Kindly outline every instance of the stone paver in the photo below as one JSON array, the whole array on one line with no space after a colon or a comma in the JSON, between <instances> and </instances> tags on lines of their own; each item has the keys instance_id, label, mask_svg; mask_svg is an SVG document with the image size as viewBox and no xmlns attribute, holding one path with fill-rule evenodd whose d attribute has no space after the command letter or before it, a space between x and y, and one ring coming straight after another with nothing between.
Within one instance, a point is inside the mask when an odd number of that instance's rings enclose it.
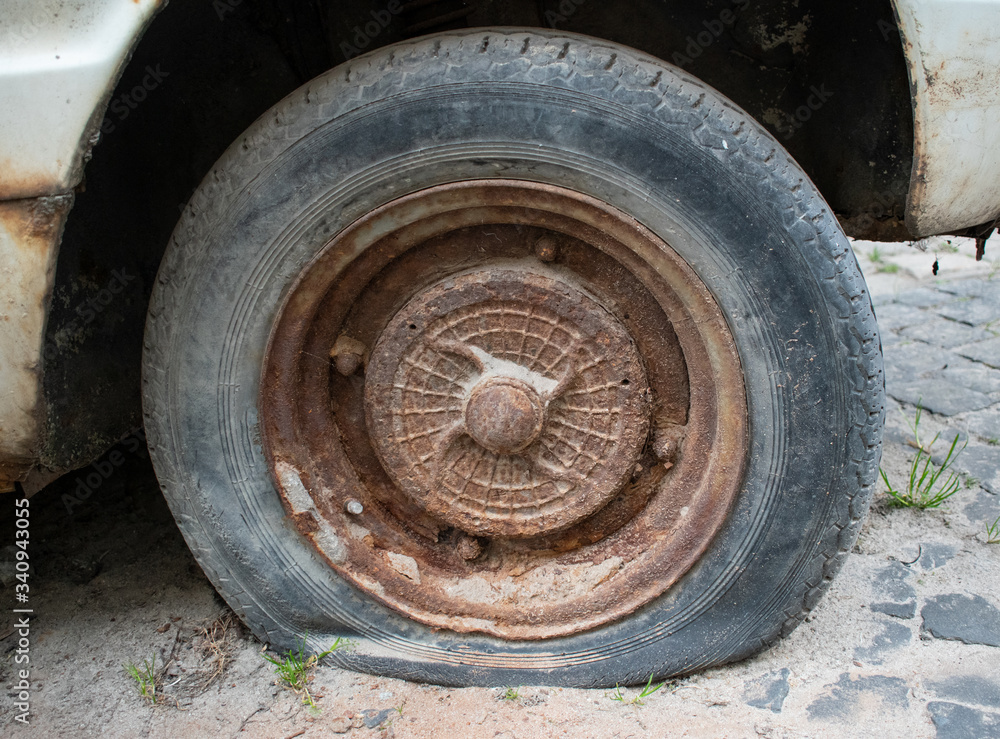
<instances>
[{"instance_id":1,"label":"stone paver","mask_svg":"<svg viewBox=\"0 0 1000 739\"><path fill-rule=\"evenodd\" d=\"M1000 684L995 679L989 679L974 675L963 675L937 682L931 682L926 686L939 697L965 701L980 705L1000 708Z\"/></svg>"},{"instance_id":2,"label":"stone paver","mask_svg":"<svg viewBox=\"0 0 1000 739\"><path fill-rule=\"evenodd\" d=\"M936 739L1000 739L1000 714L984 712L954 703L936 701L928 704L928 709L937 730Z\"/></svg>"},{"instance_id":3,"label":"stone paver","mask_svg":"<svg viewBox=\"0 0 1000 739\"><path fill-rule=\"evenodd\" d=\"M989 395L953 383L946 378L943 370L934 372L933 376L894 384L890 392L896 399L913 405L919 404L930 412L948 416L956 415L963 412L980 410L990 407L994 401Z\"/></svg>"},{"instance_id":4,"label":"stone paver","mask_svg":"<svg viewBox=\"0 0 1000 739\"><path fill-rule=\"evenodd\" d=\"M1000 404L995 404L986 409L971 413L965 419L970 432L985 438L988 444L995 446L1000 442Z\"/></svg>"},{"instance_id":5,"label":"stone paver","mask_svg":"<svg viewBox=\"0 0 1000 739\"><path fill-rule=\"evenodd\" d=\"M963 299L946 305L937 309L937 314L957 322L973 327L991 323L997 319L997 307L993 302L978 298Z\"/></svg>"},{"instance_id":6,"label":"stone paver","mask_svg":"<svg viewBox=\"0 0 1000 739\"><path fill-rule=\"evenodd\" d=\"M900 332L903 337L949 349L993 338L994 334L978 326L971 326L943 318L928 317L928 320L907 326ZM909 294L905 294L900 298L904 298Z\"/></svg>"},{"instance_id":7,"label":"stone paver","mask_svg":"<svg viewBox=\"0 0 1000 739\"><path fill-rule=\"evenodd\" d=\"M957 350L959 354L975 361L983 363L995 369L1000 369L1000 337L994 337L983 341L974 343L964 346ZM995 309L991 315L1000 315L1000 309Z\"/></svg>"},{"instance_id":8,"label":"stone paver","mask_svg":"<svg viewBox=\"0 0 1000 739\"><path fill-rule=\"evenodd\" d=\"M788 695L790 688L788 680L791 673L787 667L752 680L746 681L743 698L752 707L769 710L774 713L780 713L784 702Z\"/></svg>"},{"instance_id":9,"label":"stone paver","mask_svg":"<svg viewBox=\"0 0 1000 739\"><path fill-rule=\"evenodd\" d=\"M887 390L890 397L907 406L921 405L925 410L945 418L949 426L970 434L968 447L956 463L956 469L982 482L989 492L1000 493L1000 275L993 269L978 278L911 282L904 289L878 290L879 280L870 278L883 342ZM899 433L890 433L888 439L898 440ZM892 261L911 257L904 254Z\"/></svg>"},{"instance_id":10,"label":"stone paver","mask_svg":"<svg viewBox=\"0 0 1000 739\"><path fill-rule=\"evenodd\" d=\"M939 639L957 640L967 644L982 644L1000 648L1000 610L984 598L978 595L967 596L960 594L946 594L929 598L921 613L924 630L932 636Z\"/></svg>"},{"instance_id":11,"label":"stone paver","mask_svg":"<svg viewBox=\"0 0 1000 739\"><path fill-rule=\"evenodd\" d=\"M871 288L883 342L888 403L886 446L902 450L912 460L914 433L911 426L918 402L924 409L921 442L926 445L940 432L931 452L933 461L940 465L957 435L959 453L952 461L952 471L960 475L962 490L972 490L960 507L966 519L982 529L1000 515L1000 272L996 265L972 264L967 258L958 265L977 270L977 274L941 279L919 272L927 255L885 250L891 255L873 263L865 260L863 247L860 260ZM980 532L976 541L961 545L934 541L912 544L917 551L872 572L867 609L885 619L882 628L852 650L855 664L883 666L928 644L958 643L965 650L981 648L1000 650L1000 599L997 592L996 565L987 564L973 580L951 580L953 591L943 584L958 561L980 546L984 555L992 552ZM955 673L923 684L925 708L937 739L1000 737L1000 656L980 675L957 664ZM861 715L861 708L848 708L850 694L858 690L887 708L885 695L875 695L891 684L861 685L842 679L826 699L809 706L810 714L846 712ZM941 589L927 594L925 578L942 574ZM896 263L900 276L886 274L885 264Z\"/></svg>"}]
</instances>

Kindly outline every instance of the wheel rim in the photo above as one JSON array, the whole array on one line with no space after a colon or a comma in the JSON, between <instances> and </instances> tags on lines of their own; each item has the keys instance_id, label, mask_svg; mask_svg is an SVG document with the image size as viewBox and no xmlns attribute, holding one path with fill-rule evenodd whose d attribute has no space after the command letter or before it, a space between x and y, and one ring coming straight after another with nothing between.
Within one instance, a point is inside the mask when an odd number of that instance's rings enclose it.
<instances>
[{"instance_id":1,"label":"wheel rim","mask_svg":"<svg viewBox=\"0 0 1000 739\"><path fill-rule=\"evenodd\" d=\"M747 442L746 400L739 361L729 328L705 285L669 246L624 213L585 195L537 182L483 180L435 186L384 205L339 233L301 274L286 297L264 358L260 400L262 439L277 488L294 525L341 576L377 600L427 625L518 640L570 635L621 618L663 593L695 563L722 525L742 479Z\"/></svg>"}]
</instances>

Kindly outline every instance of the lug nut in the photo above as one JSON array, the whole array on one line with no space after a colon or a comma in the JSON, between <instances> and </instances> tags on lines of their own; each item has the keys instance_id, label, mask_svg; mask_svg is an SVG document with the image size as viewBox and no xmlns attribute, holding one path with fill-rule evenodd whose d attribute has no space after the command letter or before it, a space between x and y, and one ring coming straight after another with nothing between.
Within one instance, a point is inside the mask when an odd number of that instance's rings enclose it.
<instances>
[{"instance_id":1,"label":"lug nut","mask_svg":"<svg viewBox=\"0 0 1000 739\"><path fill-rule=\"evenodd\" d=\"M340 354L335 359L335 367L340 374L344 376L351 376L356 372L361 363L361 356L354 354Z\"/></svg>"},{"instance_id":2,"label":"lug nut","mask_svg":"<svg viewBox=\"0 0 1000 739\"><path fill-rule=\"evenodd\" d=\"M345 510L352 515L358 515L363 514L364 508L361 502L354 499L349 499L345 505Z\"/></svg>"},{"instance_id":3,"label":"lug nut","mask_svg":"<svg viewBox=\"0 0 1000 739\"><path fill-rule=\"evenodd\" d=\"M330 354L336 369L342 376L352 376L363 363L364 358L367 348L363 343L346 335L342 335L337 340Z\"/></svg>"},{"instance_id":4,"label":"lug nut","mask_svg":"<svg viewBox=\"0 0 1000 739\"><path fill-rule=\"evenodd\" d=\"M555 241L551 237L544 236L537 241L534 247L534 252L537 258L544 262L551 262L555 260L558 252L558 247Z\"/></svg>"},{"instance_id":5,"label":"lug nut","mask_svg":"<svg viewBox=\"0 0 1000 739\"><path fill-rule=\"evenodd\" d=\"M677 444L675 440L669 438L658 440L654 445L654 452L659 460L665 463L674 461L677 451Z\"/></svg>"},{"instance_id":6,"label":"lug nut","mask_svg":"<svg viewBox=\"0 0 1000 739\"><path fill-rule=\"evenodd\" d=\"M457 544L457 549L458 553L464 560L469 561L475 560L482 553L483 547L477 539L466 534L462 534L459 538Z\"/></svg>"}]
</instances>

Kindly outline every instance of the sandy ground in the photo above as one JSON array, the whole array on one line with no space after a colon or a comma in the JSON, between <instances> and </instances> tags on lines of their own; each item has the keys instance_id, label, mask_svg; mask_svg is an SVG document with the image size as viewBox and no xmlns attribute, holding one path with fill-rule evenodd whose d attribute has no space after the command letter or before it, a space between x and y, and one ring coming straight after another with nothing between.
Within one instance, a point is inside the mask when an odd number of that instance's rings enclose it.
<instances>
[{"instance_id":1,"label":"sandy ground","mask_svg":"<svg viewBox=\"0 0 1000 739\"><path fill-rule=\"evenodd\" d=\"M992 635L1000 634L1000 546L986 544L985 522L1000 515L1000 500L990 478L963 475L960 490L938 510L890 509L881 491L856 548L831 590L802 626L778 645L750 660L667 684L640 704L635 690L583 690L514 685L492 689L449 689L357 674L320 664L309 684L320 710L311 712L296 694L278 684L259 643L245 632L196 566L171 519L141 447L132 440L88 469L58 481L30 502L30 676L28 726L18 722L19 639L15 599L16 549L8 545L0 554L2 616L0 620L0 733L8 737L77 737L317 737L339 732L360 737L508 737L512 738L712 736L717 737L968 737L1000 736L1000 647ZM936 240L925 253L903 245L856 244L877 304L889 306L918 289L953 284L981 284L1000 297L999 261L974 263L969 242ZM904 481L915 449L907 444L914 405L891 400L883 467L891 481ZM965 431L988 464L994 439L972 432L967 411L951 415L925 413L920 430L926 439L939 430ZM157 704L143 699L122 664L155 659ZM1000 371L986 371L984 393L1000 411ZM13 499L2 499L3 542L14 541ZM886 345L907 345L904 327ZM989 319L976 329L1000 331ZM940 275L929 274L936 255ZM888 376L889 387L905 378Z\"/></svg>"}]
</instances>

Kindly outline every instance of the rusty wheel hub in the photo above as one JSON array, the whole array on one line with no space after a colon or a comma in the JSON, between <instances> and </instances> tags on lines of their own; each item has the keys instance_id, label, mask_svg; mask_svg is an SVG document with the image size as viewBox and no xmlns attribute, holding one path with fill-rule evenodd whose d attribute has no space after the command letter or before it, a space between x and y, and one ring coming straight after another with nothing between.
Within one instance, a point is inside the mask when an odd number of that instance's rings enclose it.
<instances>
[{"instance_id":1,"label":"rusty wheel hub","mask_svg":"<svg viewBox=\"0 0 1000 739\"><path fill-rule=\"evenodd\" d=\"M471 535L522 537L563 529L597 511L619 492L636 465L648 432L645 373L635 348L623 326L582 291L561 280L539 275L524 267L473 271L447 279L420 293L395 315L373 350L366 378L366 412L377 454L394 482L431 514Z\"/></svg>"},{"instance_id":2,"label":"rusty wheel hub","mask_svg":"<svg viewBox=\"0 0 1000 739\"><path fill-rule=\"evenodd\" d=\"M338 573L381 602L429 625L523 640L569 634L620 618L665 591L697 560L722 524L740 483L746 443L746 405L739 362L726 323L704 285L670 247L627 216L596 200L556 187L524 182L482 181L441 186L389 203L339 234L299 278L282 308L265 362L260 403L265 448L291 519Z\"/></svg>"}]
</instances>

